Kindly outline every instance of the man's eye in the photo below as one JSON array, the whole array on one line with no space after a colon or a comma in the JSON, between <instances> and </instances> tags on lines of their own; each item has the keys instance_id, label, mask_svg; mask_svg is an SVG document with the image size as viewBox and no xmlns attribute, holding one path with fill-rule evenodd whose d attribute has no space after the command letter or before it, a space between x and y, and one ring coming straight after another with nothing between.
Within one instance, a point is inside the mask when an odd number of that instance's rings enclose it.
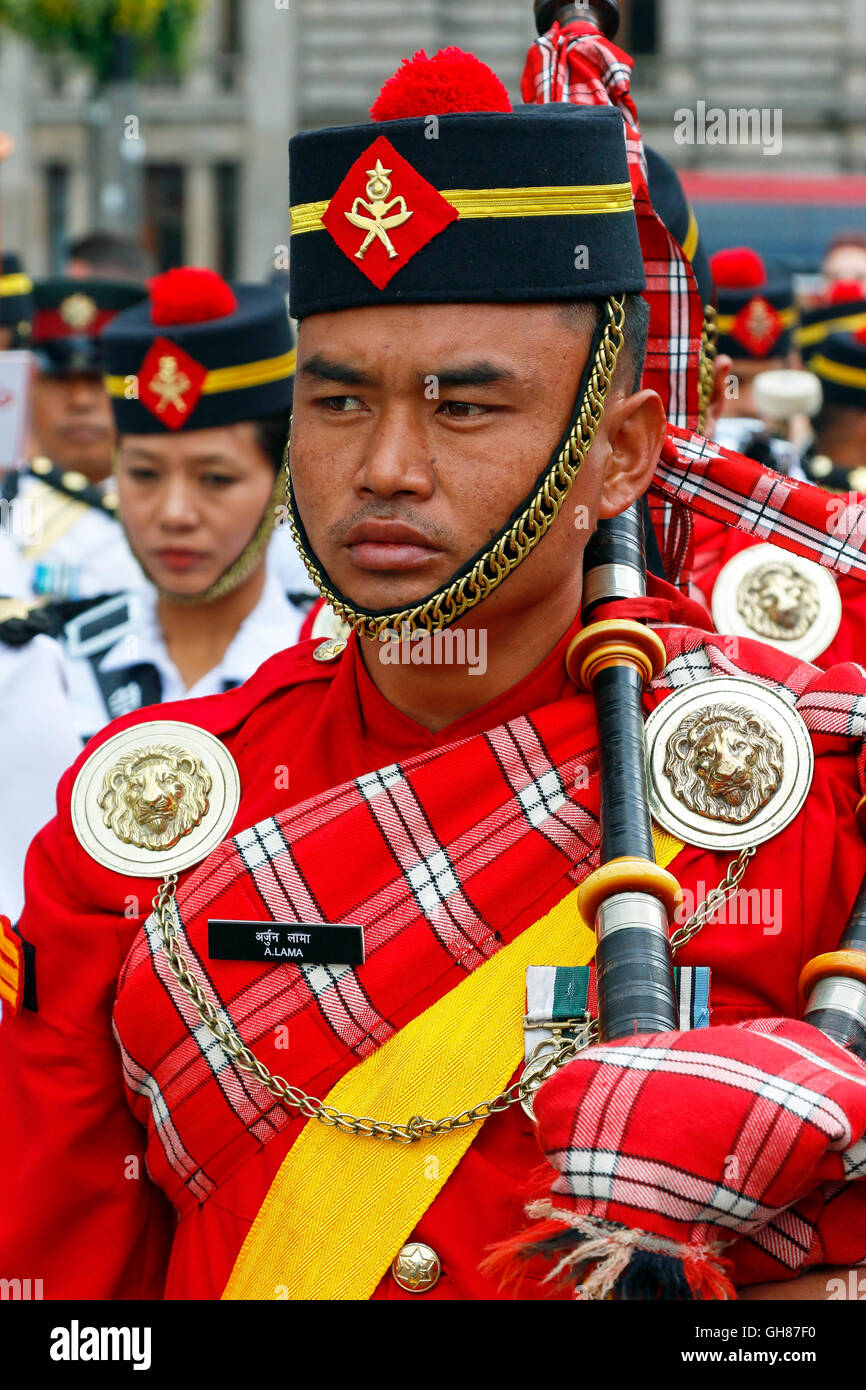
<instances>
[{"instance_id":1,"label":"man's eye","mask_svg":"<svg viewBox=\"0 0 866 1390\"><path fill-rule=\"evenodd\" d=\"M341 413L358 410L363 408L363 403L360 398L348 396L333 396L331 397L323 398L323 405L329 410L335 413Z\"/></svg>"},{"instance_id":2,"label":"man's eye","mask_svg":"<svg viewBox=\"0 0 866 1390\"><path fill-rule=\"evenodd\" d=\"M128 470L128 476L132 479L139 482L145 482L154 480L158 476L156 470L141 466L133 467Z\"/></svg>"},{"instance_id":3,"label":"man's eye","mask_svg":"<svg viewBox=\"0 0 866 1390\"><path fill-rule=\"evenodd\" d=\"M211 487L220 488L231 485L235 480L232 475L228 475L219 473L207 473L202 475L201 481L207 486Z\"/></svg>"},{"instance_id":4,"label":"man's eye","mask_svg":"<svg viewBox=\"0 0 866 1390\"><path fill-rule=\"evenodd\" d=\"M445 401L440 405L439 410L453 418L466 419L485 413L486 408L476 403L457 401Z\"/></svg>"}]
</instances>

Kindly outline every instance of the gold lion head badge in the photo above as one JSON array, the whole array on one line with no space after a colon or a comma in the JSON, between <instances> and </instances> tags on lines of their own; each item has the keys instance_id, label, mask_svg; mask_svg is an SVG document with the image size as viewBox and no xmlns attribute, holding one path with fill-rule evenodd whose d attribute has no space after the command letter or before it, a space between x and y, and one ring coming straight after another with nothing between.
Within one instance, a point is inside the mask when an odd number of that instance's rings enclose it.
<instances>
[{"instance_id":1,"label":"gold lion head badge","mask_svg":"<svg viewBox=\"0 0 866 1390\"><path fill-rule=\"evenodd\" d=\"M675 796L693 812L717 820L738 823L747 822L766 804L779 788L783 770L783 749L781 741L769 726L748 709L735 705L718 705L688 715L668 739L663 769Z\"/></svg>"},{"instance_id":2,"label":"gold lion head badge","mask_svg":"<svg viewBox=\"0 0 866 1390\"><path fill-rule=\"evenodd\" d=\"M759 566L745 576L738 586L736 598L738 611L750 630L768 639L793 641L805 635L817 620L820 612L820 599L817 587L812 579L790 564L781 560Z\"/></svg>"},{"instance_id":3,"label":"gold lion head badge","mask_svg":"<svg viewBox=\"0 0 866 1390\"><path fill-rule=\"evenodd\" d=\"M153 851L170 849L199 825L208 810L212 779L198 758L178 746L153 745L134 749L107 771L96 803L103 812L104 824L124 843Z\"/></svg>"}]
</instances>

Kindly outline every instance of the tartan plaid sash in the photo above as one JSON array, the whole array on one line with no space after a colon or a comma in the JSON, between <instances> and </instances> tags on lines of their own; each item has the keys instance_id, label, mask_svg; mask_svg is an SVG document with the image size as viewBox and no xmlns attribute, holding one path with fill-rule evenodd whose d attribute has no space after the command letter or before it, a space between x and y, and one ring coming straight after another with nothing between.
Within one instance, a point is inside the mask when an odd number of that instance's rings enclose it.
<instances>
[{"instance_id":1,"label":"tartan plaid sash","mask_svg":"<svg viewBox=\"0 0 866 1390\"><path fill-rule=\"evenodd\" d=\"M180 940L200 987L269 1069L318 1096L326 1094L343 1074L510 941L586 876L596 863L599 840L596 734L589 700L576 697L555 703L480 734L360 776L250 827L219 846L180 886L177 899ZM171 975L151 918L138 934L121 973L114 1020L131 1107L148 1132L148 1169L180 1210L206 1200L244 1161L299 1120L226 1058ZM660 628L670 660L647 697L652 706L678 687L716 674L748 674L772 687L799 710L820 752L855 745L859 750L866 730L866 672L852 664L821 672L758 643L740 640L734 665L726 639L681 627ZM218 962L219 986L207 957L207 919L219 918L363 923L368 957L361 969L320 966L271 968L244 962Z\"/></svg>"},{"instance_id":2,"label":"tartan plaid sash","mask_svg":"<svg viewBox=\"0 0 866 1390\"><path fill-rule=\"evenodd\" d=\"M567 699L486 732L361 776L250 827L224 843L181 884L176 901L179 935L193 974L213 1005L232 1020L243 1038L270 1070L315 1094L325 1095L342 1075L490 957L582 880L597 858L599 839L596 735L587 700ZM228 1061L171 975L151 917L135 941L121 975L114 1022L133 1110L149 1130L148 1170L180 1208L204 1200L247 1158L298 1119ZM367 961L359 968L319 965L273 969L246 962L208 962L207 921L211 918L363 923Z\"/></svg>"},{"instance_id":3,"label":"tartan plaid sash","mask_svg":"<svg viewBox=\"0 0 866 1390\"><path fill-rule=\"evenodd\" d=\"M786 477L689 431L669 426L652 485L654 491L715 521L808 558L840 574L866 579L864 544L866 537L866 507L856 494L840 497L808 483Z\"/></svg>"}]
</instances>

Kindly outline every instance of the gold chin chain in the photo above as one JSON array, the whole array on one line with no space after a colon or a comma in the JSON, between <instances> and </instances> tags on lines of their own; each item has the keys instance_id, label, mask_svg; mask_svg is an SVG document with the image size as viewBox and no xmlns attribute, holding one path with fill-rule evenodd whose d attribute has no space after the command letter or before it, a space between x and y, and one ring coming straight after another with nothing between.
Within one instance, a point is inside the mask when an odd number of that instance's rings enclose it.
<instances>
[{"instance_id":1,"label":"gold chin chain","mask_svg":"<svg viewBox=\"0 0 866 1390\"><path fill-rule=\"evenodd\" d=\"M335 1109L270 1072L241 1039L233 1025L224 1023L191 973L180 943L175 919L177 874L171 873L164 878L153 900L154 917L162 948L171 971L203 1022L229 1060L241 1070L251 1073L273 1097L308 1118L349 1133L405 1144L439 1136L474 1124L533 1097L545 1080L585 1047L598 1040L598 1019L592 1018L572 1040L560 1039L560 1046L532 1074L522 1073L521 1078L496 1096L458 1114L431 1121L417 1115L402 1124L356 1116ZM701 930L708 919L738 888L755 848L745 848L728 866L722 882L708 896L689 920L672 935L671 946L674 953Z\"/></svg>"},{"instance_id":2,"label":"gold chin chain","mask_svg":"<svg viewBox=\"0 0 866 1390\"><path fill-rule=\"evenodd\" d=\"M286 490L292 534L312 581L337 614L361 635L375 641L383 631L432 632L445 628L490 595L540 542L556 518L592 444L622 344L625 313L623 300L612 296L605 301L606 320L576 421L561 449L530 501L509 528L481 555L466 575L414 606L373 617L357 609L333 591L319 565L308 555L297 526L298 514L291 483L291 472L287 469Z\"/></svg>"},{"instance_id":3,"label":"gold chin chain","mask_svg":"<svg viewBox=\"0 0 866 1390\"><path fill-rule=\"evenodd\" d=\"M699 363L698 388L699 405L698 420L698 432L703 434L706 426L706 414L713 394L715 379L715 364L718 348L718 331L716 310L710 305L705 305Z\"/></svg>"}]
</instances>

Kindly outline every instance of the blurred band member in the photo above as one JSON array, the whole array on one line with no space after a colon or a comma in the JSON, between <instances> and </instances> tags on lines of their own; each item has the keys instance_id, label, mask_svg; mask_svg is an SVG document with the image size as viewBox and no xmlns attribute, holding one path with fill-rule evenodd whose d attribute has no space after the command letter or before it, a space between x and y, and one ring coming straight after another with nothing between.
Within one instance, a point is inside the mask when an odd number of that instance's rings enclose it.
<instances>
[{"instance_id":1,"label":"blurred band member","mask_svg":"<svg viewBox=\"0 0 866 1390\"><path fill-rule=\"evenodd\" d=\"M4 253L0 258L0 351L6 351L18 346L25 346L30 333L32 314L32 282L23 269L19 257L14 253Z\"/></svg>"},{"instance_id":2,"label":"blurred band member","mask_svg":"<svg viewBox=\"0 0 866 1390\"><path fill-rule=\"evenodd\" d=\"M759 373L791 365L792 332L797 316L791 277L776 267L769 273L762 259L751 248L741 247L717 252L709 261L717 295L718 352L732 359L731 380L736 386L736 391L726 389L722 402L722 416L760 424L750 384ZM726 436L722 441L737 449L737 439ZM739 426L729 426L736 433Z\"/></svg>"},{"instance_id":3,"label":"blurred band member","mask_svg":"<svg viewBox=\"0 0 866 1390\"><path fill-rule=\"evenodd\" d=\"M136 282L143 284L157 272L157 266L151 254L132 238L115 232L103 231L97 229L75 239L68 244L65 274L73 278L86 278L95 276L104 279Z\"/></svg>"},{"instance_id":4,"label":"blurred band member","mask_svg":"<svg viewBox=\"0 0 866 1390\"><path fill-rule=\"evenodd\" d=\"M116 521L116 497L109 481L116 437L110 404L102 380L101 334L117 313L141 299L145 291L137 285L105 280L75 280L57 277L36 283L30 344L35 360L31 415L32 457L26 469L8 475L3 484L3 498L17 505L22 522L16 528L15 540L25 565L30 593L55 598L78 598L113 592L122 587L140 587L143 582Z\"/></svg>"}]
</instances>

